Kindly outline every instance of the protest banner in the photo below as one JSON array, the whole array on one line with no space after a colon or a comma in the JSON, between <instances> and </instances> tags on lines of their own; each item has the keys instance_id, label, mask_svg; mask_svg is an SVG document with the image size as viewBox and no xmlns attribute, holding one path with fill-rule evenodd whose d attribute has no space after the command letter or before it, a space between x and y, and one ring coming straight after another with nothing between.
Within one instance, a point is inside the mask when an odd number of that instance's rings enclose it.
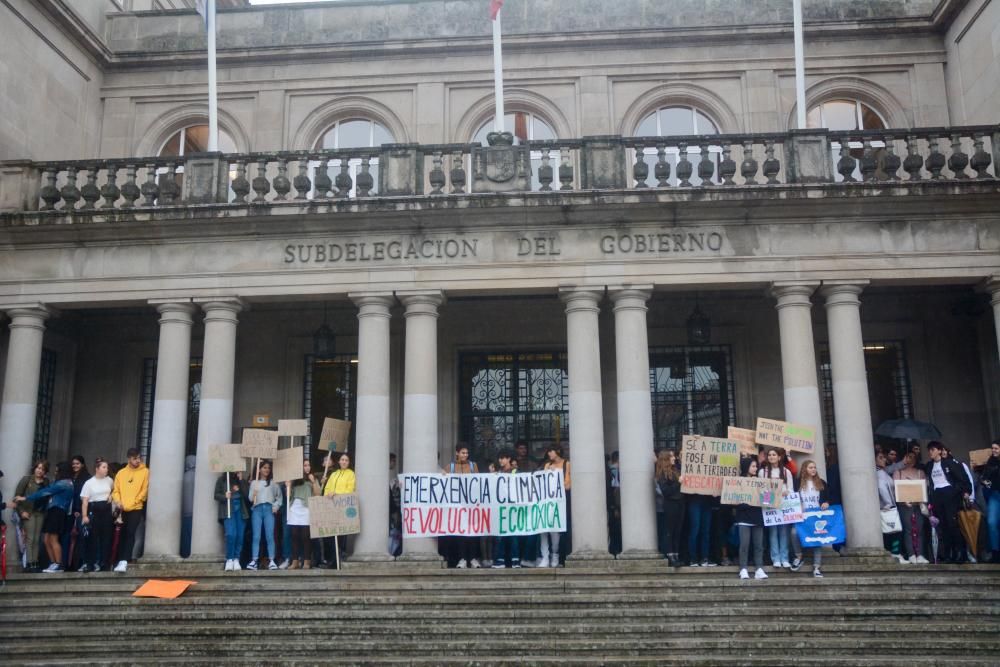
<instances>
[{"instance_id":1,"label":"protest banner","mask_svg":"<svg viewBox=\"0 0 1000 667\"><path fill-rule=\"evenodd\" d=\"M241 456L248 458L272 458L277 454L278 435L275 431L259 429L243 429L243 436L241 446Z\"/></svg>"},{"instance_id":2,"label":"protest banner","mask_svg":"<svg viewBox=\"0 0 1000 667\"><path fill-rule=\"evenodd\" d=\"M321 450L328 451L330 450L342 453L347 451L351 426L351 422L332 418L325 418L320 438L317 447Z\"/></svg>"},{"instance_id":3,"label":"protest banner","mask_svg":"<svg viewBox=\"0 0 1000 667\"><path fill-rule=\"evenodd\" d=\"M277 451L274 461L273 470L273 481L278 482L294 481L301 479L303 475L304 447L294 447Z\"/></svg>"},{"instance_id":4,"label":"protest banner","mask_svg":"<svg viewBox=\"0 0 1000 667\"><path fill-rule=\"evenodd\" d=\"M778 447L790 451L796 451L810 454L814 453L816 438L815 428L811 426L761 418L757 418L755 439L757 443L768 447Z\"/></svg>"},{"instance_id":5,"label":"protest banner","mask_svg":"<svg viewBox=\"0 0 1000 667\"><path fill-rule=\"evenodd\" d=\"M399 474L401 490L403 537L408 538L455 535L464 536L498 536L531 535L546 532L564 532L568 521L562 471L553 470L522 474L486 473L453 475L435 474Z\"/></svg>"},{"instance_id":6,"label":"protest banner","mask_svg":"<svg viewBox=\"0 0 1000 667\"><path fill-rule=\"evenodd\" d=\"M238 444L223 444L211 445L209 449L209 464L210 468L213 473L237 472L245 472L247 467L247 463L241 452L242 445Z\"/></svg>"},{"instance_id":7,"label":"protest banner","mask_svg":"<svg viewBox=\"0 0 1000 667\"><path fill-rule=\"evenodd\" d=\"M763 514L765 526L773 526L791 524L801 522L803 518L803 510L800 497L798 493L790 493L782 499L781 506L777 509L764 509Z\"/></svg>"},{"instance_id":8,"label":"protest banner","mask_svg":"<svg viewBox=\"0 0 1000 667\"><path fill-rule=\"evenodd\" d=\"M795 526L799 541L803 548L810 548L844 543L846 539L846 531L842 509L841 505L832 505L826 510L811 510L803 514L803 520Z\"/></svg>"},{"instance_id":9,"label":"protest banner","mask_svg":"<svg viewBox=\"0 0 1000 667\"><path fill-rule=\"evenodd\" d=\"M973 450L969 452L970 464L972 467L976 467L984 465L988 462L992 454L992 449L981 449L979 450Z\"/></svg>"},{"instance_id":10,"label":"protest banner","mask_svg":"<svg viewBox=\"0 0 1000 667\"><path fill-rule=\"evenodd\" d=\"M782 480L748 477L725 477L723 481L721 497L721 504L733 505L744 504L760 507L778 508L781 503L784 484Z\"/></svg>"},{"instance_id":11,"label":"protest banner","mask_svg":"<svg viewBox=\"0 0 1000 667\"><path fill-rule=\"evenodd\" d=\"M684 435L682 443L681 460L682 484L681 493L717 496L721 495L723 477L739 477L740 444L734 440L693 435Z\"/></svg>"},{"instance_id":12,"label":"protest banner","mask_svg":"<svg viewBox=\"0 0 1000 667\"><path fill-rule=\"evenodd\" d=\"M309 432L307 419L279 419L277 432L279 436L307 436Z\"/></svg>"},{"instance_id":13,"label":"protest banner","mask_svg":"<svg viewBox=\"0 0 1000 667\"><path fill-rule=\"evenodd\" d=\"M339 494L331 496L310 496L309 501L310 538L314 539L340 536L360 533L360 515L358 498L357 494Z\"/></svg>"},{"instance_id":14,"label":"protest banner","mask_svg":"<svg viewBox=\"0 0 1000 667\"><path fill-rule=\"evenodd\" d=\"M747 456L756 456L758 452L756 440L756 432L751 429L745 429L732 426L728 426L727 439L736 441L740 443L740 454Z\"/></svg>"},{"instance_id":15,"label":"protest banner","mask_svg":"<svg viewBox=\"0 0 1000 667\"><path fill-rule=\"evenodd\" d=\"M928 502L926 481L922 480L894 480L895 490L895 496L898 503L924 503Z\"/></svg>"}]
</instances>

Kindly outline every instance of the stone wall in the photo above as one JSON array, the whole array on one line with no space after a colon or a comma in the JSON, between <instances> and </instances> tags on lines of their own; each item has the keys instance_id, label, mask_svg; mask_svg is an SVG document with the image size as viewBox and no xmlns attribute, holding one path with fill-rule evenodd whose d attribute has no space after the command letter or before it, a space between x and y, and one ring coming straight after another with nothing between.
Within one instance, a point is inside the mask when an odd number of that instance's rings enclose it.
<instances>
[{"instance_id":1,"label":"stone wall","mask_svg":"<svg viewBox=\"0 0 1000 667\"><path fill-rule=\"evenodd\" d=\"M952 23L945 37L948 60L947 74L948 92L953 108L952 121L958 124L992 124L1000 122L1000 3L989 0L975 0L968 3Z\"/></svg>"}]
</instances>

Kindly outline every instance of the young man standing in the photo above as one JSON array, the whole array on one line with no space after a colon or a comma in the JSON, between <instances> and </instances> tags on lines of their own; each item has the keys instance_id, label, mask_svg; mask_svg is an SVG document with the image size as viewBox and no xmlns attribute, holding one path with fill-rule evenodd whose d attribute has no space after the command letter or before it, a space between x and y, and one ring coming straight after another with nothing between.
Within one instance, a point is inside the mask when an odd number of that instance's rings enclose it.
<instances>
[{"instance_id":1,"label":"young man standing","mask_svg":"<svg viewBox=\"0 0 1000 667\"><path fill-rule=\"evenodd\" d=\"M479 537L473 537L456 535L445 538L447 546L448 561L456 563L456 568L463 569L470 567L475 570L481 567L478 559L479 545ZM479 472L476 463L469 460L469 452L468 445L463 442L459 442L456 447L454 460L450 463L449 468L443 471L446 474L473 474Z\"/></svg>"},{"instance_id":2,"label":"young man standing","mask_svg":"<svg viewBox=\"0 0 1000 667\"><path fill-rule=\"evenodd\" d=\"M113 571L121 573L126 572L128 561L132 556L137 532L143 523L144 507L148 493L149 470L143 463L138 449L132 448L127 451L128 463L115 477L112 494L112 502L122 511L123 527L123 537L118 551L119 559Z\"/></svg>"},{"instance_id":3,"label":"young man standing","mask_svg":"<svg viewBox=\"0 0 1000 667\"><path fill-rule=\"evenodd\" d=\"M944 456L944 445L936 440L927 446L930 459L926 465L925 471L928 480L929 494L934 513L940 522L939 529L941 540L940 550L943 561L954 563L959 562L964 548L964 542L958 525L958 515L963 497L968 497L971 491L965 471L955 460Z\"/></svg>"},{"instance_id":4,"label":"young man standing","mask_svg":"<svg viewBox=\"0 0 1000 667\"><path fill-rule=\"evenodd\" d=\"M496 539L496 544L492 569L504 569L506 565L506 559L509 557L512 569L521 569L517 536L501 536ZM516 459L511 451L503 451L498 455L500 468L498 472L504 474L514 474L518 473Z\"/></svg>"}]
</instances>

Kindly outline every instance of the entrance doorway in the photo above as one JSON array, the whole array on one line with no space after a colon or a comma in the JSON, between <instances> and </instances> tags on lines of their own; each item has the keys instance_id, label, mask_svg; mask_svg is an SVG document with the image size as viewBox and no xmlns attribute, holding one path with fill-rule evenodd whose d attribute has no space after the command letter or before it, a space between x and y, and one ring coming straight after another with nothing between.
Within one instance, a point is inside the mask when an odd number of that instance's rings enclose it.
<instances>
[{"instance_id":1,"label":"entrance doorway","mask_svg":"<svg viewBox=\"0 0 1000 667\"><path fill-rule=\"evenodd\" d=\"M305 356L304 365L304 417L309 423L310 435L305 438L306 455L312 463L314 470L322 470L323 452L315 448L322 430L324 419L329 417L353 422L357 411L357 362L356 355L342 354L327 358L320 358L310 354ZM355 429L351 428L348 449L353 464L355 457Z\"/></svg>"}]
</instances>

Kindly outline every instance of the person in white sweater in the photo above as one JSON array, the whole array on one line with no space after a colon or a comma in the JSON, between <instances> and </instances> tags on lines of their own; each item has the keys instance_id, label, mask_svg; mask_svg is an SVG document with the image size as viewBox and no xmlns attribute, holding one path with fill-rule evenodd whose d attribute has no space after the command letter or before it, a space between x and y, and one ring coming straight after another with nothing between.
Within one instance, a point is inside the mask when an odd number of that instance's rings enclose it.
<instances>
[{"instance_id":1,"label":"person in white sweater","mask_svg":"<svg viewBox=\"0 0 1000 667\"><path fill-rule=\"evenodd\" d=\"M275 516L279 512L282 505L282 495L280 485L274 483L272 479L272 470L270 462L265 461L259 465L259 477L251 482L249 490L251 505L252 542L251 546L252 560L247 566L247 570L257 570L262 528L266 540L269 560L268 569L273 570L279 569L275 559L276 550L275 541Z\"/></svg>"}]
</instances>

